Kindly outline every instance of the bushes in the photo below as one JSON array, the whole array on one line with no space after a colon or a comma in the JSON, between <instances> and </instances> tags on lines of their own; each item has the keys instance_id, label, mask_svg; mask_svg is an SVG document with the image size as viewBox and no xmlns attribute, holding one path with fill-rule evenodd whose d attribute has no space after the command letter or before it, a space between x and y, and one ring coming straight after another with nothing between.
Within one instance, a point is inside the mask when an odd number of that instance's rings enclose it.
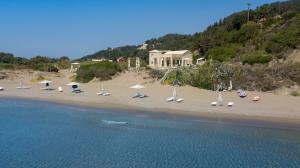
<instances>
[{"instance_id":1,"label":"bushes","mask_svg":"<svg viewBox=\"0 0 300 168\"><path fill-rule=\"evenodd\" d=\"M234 44L230 45L226 47L217 47L209 50L208 53L208 58L211 59L216 60L221 62L228 61L233 58L236 57L240 47L238 45Z\"/></svg>"},{"instance_id":2,"label":"bushes","mask_svg":"<svg viewBox=\"0 0 300 168\"><path fill-rule=\"evenodd\" d=\"M148 72L148 73L151 78L160 79L163 77L166 71L158 70L154 69L150 69Z\"/></svg>"},{"instance_id":3,"label":"bushes","mask_svg":"<svg viewBox=\"0 0 300 168\"><path fill-rule=\"evenodd\" d=\"M82 65L77 72L77 76L76 79L77 81L86 83L90 81L95 77L100 79L101 80L107 80L112 79L112 76L119 72L121 72L121 68L120 68L119 64L112 62L100 62L98 63L92 64Z\"/></svg>"},{"instance_id":4,"label":"bushes","mask_svg":"<svg viewBox=\"0 0 300 168\"><path fill-rule=\"evenodd\" d=\"M10 64L0 63L0 70L5 69L14 69L15 68L13 64Z\"/></svg>"},{"instance_id":5,"label":"bushes","mask_svg":"<svg viewBox=\"0 0 300 168\"><path fill-rule=\"evenodd\" d=\"M177 79L178 79L180 84L183 85L187 84L192 86L201 88L206 89L215 90L217 85L221 85L225 87L228 87L230 79L233 83L234 89L238 89L243 88L250 90L254 90L269 91L277 89L284 86L286 87L295 85L296 84L300 85L300 64L281 64L279 63L271 67L266 66L262 64L249 65L231 64L223 64L216 62L211 62L198 67L197 69L185 69L179 70ZM176 78L176 72L174 71L168 75L165 84L172 84Z\"/></svg>"},{"instance_id":6,"label":"bushes","mask_svg":"<svg viewBox=\"0 0 300 168\"><path fill-rule=\"evenodd\" d=\"M244 55L244 59L243 62L251 65L258 63L260 64L264 64L270 62L272 60L272 56L263 52L254 52L256 53L249 54L245 56Z\"/></svg>"},{"instance_id":7,"label":"bushes","mask_svg":"<svg viewBox=\"0 0 300 168\"><path fill-rule=\"evenodd\" d=\"M291 95L296 97L300 96L300 93L297 91L293 91L292 90Z\"/></svg>"}]
</instances>

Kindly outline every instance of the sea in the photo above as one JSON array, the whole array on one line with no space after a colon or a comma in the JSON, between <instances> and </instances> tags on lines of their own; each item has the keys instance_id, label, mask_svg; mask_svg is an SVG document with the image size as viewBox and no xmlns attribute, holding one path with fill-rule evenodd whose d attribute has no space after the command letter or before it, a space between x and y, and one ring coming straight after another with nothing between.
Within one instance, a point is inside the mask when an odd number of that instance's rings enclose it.
<instances>
[{"instance_id":1,"label":"sea","mask_svg":"<svg viewBox=\"0 0 300 168\"><path fill-rule=\"evenodd\" d=\"M258 124L254 122L233 121L227 121L220 118L213 119L179 116L168 114L128 110L92 108L54 103L42 101L0 98L0 168L196 168L217 167L224 168L228 167L235 168L289 168L300 168L300 130L292 128L279 126L275 124Z\"/></svg>"}]
</instances>

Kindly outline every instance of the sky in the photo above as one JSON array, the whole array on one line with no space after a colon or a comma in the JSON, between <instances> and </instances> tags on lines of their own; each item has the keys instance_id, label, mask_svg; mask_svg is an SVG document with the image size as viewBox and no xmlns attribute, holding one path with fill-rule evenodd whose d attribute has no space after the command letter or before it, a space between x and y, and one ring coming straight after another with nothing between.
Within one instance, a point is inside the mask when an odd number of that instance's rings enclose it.
<instances>
[{"instance_id":1,"label":"sky","mask_svg":"<svg viewBox=\"0 0 300 168\"><path fill-rule=\"evenodd\" d=\"M20 56L28 58L39 55L53 57L69 56L71 58L79 58L86 55L91 54L108 47L116 47L126 45L136 45L143 44L146 40L159 37L169 33L190 34L202 31L209 25L229 15L234 12L238 12L247 8L247 2L251 1L251 8L253 9L260 5L276 1L277 0L189 0L0 0L0 52L7 52L12 53L16 56Z\"/></svg>"}]
</instances>

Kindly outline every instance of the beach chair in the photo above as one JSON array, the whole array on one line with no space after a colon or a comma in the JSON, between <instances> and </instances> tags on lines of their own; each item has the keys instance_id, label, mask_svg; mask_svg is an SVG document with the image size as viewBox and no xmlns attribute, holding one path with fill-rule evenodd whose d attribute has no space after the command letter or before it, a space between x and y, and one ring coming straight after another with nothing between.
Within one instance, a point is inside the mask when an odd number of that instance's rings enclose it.
<instances>
[{"instance_id":1,"label":"beach chair","mask_svg":"<svg viewBox=\"0 0 300 168\"><path fill-rule=\"evenodd\" d=\"M16 89L30 89L32 87L28 86L24 86L22 82L20 82L19 86L16 87Z\"/></svg>"},{"instance_id":2,"label":"beach chair","mask_svg":"<svg viewBox=\"0 0 300 168\"><path fill-rule=\"evenodd\" d=\"M71 91L74 93L81 93L82 91L78 88L76 88Z\"/></svg>"},{"instance_id":3,"label":"beach chair","mask_svg":"<svg viewBox=\"0 0 300 168\"><path fill-rule=\"evenodd\" d=\"M183 98L179 98L175 100L177 101L175 102L180 103L184 101L184 99Z\"/></svg>"},{"instance_id":4,"label":"beach chair","mask_svg":"<svg viewBox=\"0 0 300 168\"><path fill-rule=\"evenodd\" d=\"M63 88L60 86L59 85L58 90L59 92L63 92Z\"/></svg>"},{"instance_id":5,"label":"beach chair","mask_svg":"<svg viewBox=\"0 0 300 168\"><path fill-rule=\"evenodd\" d=\"M254 102L256 102L260 100L260 97L259 96L255 96L253 99Z\"/></svg>"},{"instance_id":6,"label":"beach chair","mask_svg":"<svg viewBox=\"0 0 300 168\"><path fill-rule=\"evenodd\" d=\"M144 98L148 97L148 96L144 94L139 94L141 95L137 98Z\"/></svg>"},{"instance_id":7,"label":"beach chair","mask_svg":"<svg viewBox=\"0 0 300 168\"><path fill-rule=\"evenodd\" d=\"M227 106L229 107L233 107L234 103L235 102L228 102Z\"/></svg>"},{"instance_id":8,"label":"beach chair","mask_svg":"<svg viewBox=\"0 0 300 168\"><path fill-rule=\"evenodd\" d=\"M218 103L216 102L211 102L211 106L217 106Z\"/></svg>"},{"instance_id":9,"label":"beach chair","mask_svg":"<svg viewBox=\"0 0 300 168\"><path fill-rule=\"evenodd\" d=\"M108 93L104 93L103 96L110 96L112 94L110 93L106 92Z\"/></svg>"},{"instance_id":10,"label":"beach chair","mask_svg":"<svg viewBox=\"0 0 300 168\"><path fill-rule=\"evenodd\" d=\"M105 92L101 91L96 94L99 96L100 96L104 94L104 93Z\"/></svg>"},{"instance_id":11,"label":"beach chair","mask_svg":"<svg viewBox=\"0 0 300 168\"><path fill-rule=\"evenodd\" d=\"M173 97L171 97L167 99L167 102L171 102L175 100L175 98Z\"/></svg>"}]
</instances>

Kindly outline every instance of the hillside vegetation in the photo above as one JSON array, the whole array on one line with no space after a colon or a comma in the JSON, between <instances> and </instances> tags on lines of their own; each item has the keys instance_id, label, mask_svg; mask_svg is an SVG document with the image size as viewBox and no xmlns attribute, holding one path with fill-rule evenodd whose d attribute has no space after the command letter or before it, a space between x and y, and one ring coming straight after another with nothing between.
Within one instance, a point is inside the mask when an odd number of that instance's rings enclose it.
<instances>
[{"instance_id":1,"label":"hillside vegetation","mask_svg":"<svg viewBox=\"0 0 300 168\"><path fill-rule=\"evenodd\" d=\"M8 53L1 53L0 51L0 70L3 69L31 69L41 71L54 72L58 72L58 69L65 69L70 67L70 59L67 57L63 57L56 59L43 56L37 56L30 59L28 59L20 57L16 57L12 54Z\"/></svg>"},{"instance_id":2,"label":"hillside vegetation","mask_svg":"<svg viewBox=\"0 0 300 168\"><path fill-rule=\"evenodd\" d=\"M166 50L177 50L188 49L194 52L194 60L200 57L205 57L209 62L203 66L192 68L180 69L169 74L165 82L171 85L176 78L182 85L187 84L197 87L208 89L216 89L218 85L225 87L229 84L229 80L233 80L235 89L243 88L253 90L261 90L265 91L272 90L285 86L300 85L300 64L287 61L288 56L295 50L299 49L300 43L300 0L291 0L283 2L278 2L261 6L254 10L250 10L249 21L247 10L235 13L209 26L205 31L191 35L169 34L159 38L146 41L146 49L141 49L140 46L129 46L112 49L103 50L91 55L82 58L81 60L85 60L95 58L102 58L115 59L120 56L131 57L139 57L146 61L148 58L148 51L155 49ZM152 75L158 74L162 73L155 71L151 71Z\"/></svg>"}]
</instances>

